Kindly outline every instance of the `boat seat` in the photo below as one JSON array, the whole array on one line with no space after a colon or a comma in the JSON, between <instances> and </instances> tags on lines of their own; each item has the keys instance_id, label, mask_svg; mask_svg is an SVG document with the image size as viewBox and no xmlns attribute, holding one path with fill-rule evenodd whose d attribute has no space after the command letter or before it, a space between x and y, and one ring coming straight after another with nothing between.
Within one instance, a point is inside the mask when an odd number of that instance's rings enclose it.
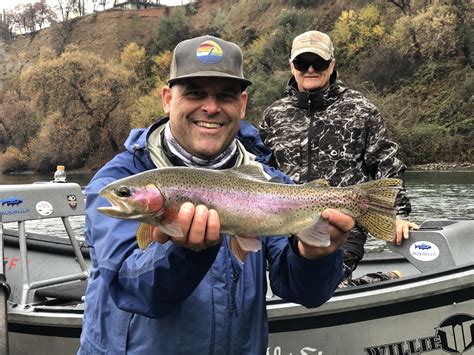
<instances>
[{"instance_id":1,"label":"boat seat","mask_svg":"<svg viewBox=\"0 0 474 355\"><path fill-rule=\"evenodd\" d=\"M87 285L87 280L83 281L73 282L54 286L39 288L36 292L36 296L47 298L51 298L56 299L62 301L83 301L83 299Z\"/></svg>"},{"instance_id":2,"label":"boat seat","mask_svg":"<svg viewBox=\"0 0 474 355\"><path fill-rule=\"evenodd\" d=\"M421 272L432 272L457 266L466 264L472 262L472 255L468 252L473 249L465 246L471 246L474 242L474 221L470 220L428 220L421 224L420 230L411 230L409 239L399 246L392 243L387 243L388 248L397 253L403 256Z\"/></svg>"}]
</instances>

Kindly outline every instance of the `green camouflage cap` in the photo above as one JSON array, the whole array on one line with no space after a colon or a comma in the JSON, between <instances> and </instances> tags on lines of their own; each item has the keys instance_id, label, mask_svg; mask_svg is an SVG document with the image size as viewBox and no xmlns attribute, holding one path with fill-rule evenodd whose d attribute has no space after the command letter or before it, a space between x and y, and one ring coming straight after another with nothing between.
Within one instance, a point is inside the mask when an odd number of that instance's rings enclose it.
<instances>
[{"instance_id":1,"label":"green camouflage cap","mask_svg":"<svg viewBox=\"0 0 474 355\"><path fill-rule=\"evenodd\" d=\"M170 77L168 81L168 85L173 85L176 81L189 78L200 77L220 77L238 80L244 88L251 85L251 81L244 78L243 71L243 56L240 47L233 43L211 36L203 36L181 41L174 50L171 64Z\"/></svg>"}]
</instances>

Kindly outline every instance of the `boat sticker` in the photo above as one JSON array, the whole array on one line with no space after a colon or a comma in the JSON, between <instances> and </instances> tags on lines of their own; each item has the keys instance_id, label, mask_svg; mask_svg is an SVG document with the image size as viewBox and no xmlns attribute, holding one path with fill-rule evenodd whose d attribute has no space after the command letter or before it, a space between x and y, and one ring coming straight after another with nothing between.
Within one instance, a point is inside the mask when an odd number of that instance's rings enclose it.
<instances>
[{"instance_id":1,"label":"boat sticker","mask_svg":"<svg viewBox=\"0 0 474 355\"><path fill-rule=\"evenodd\" d=\"M416 339L410 339L394 343L378 345L364 348L366 355L384 355L388 354L411 355L415 355L423 354L437 350L441 350L449 354L463 354L467 355L469 350L474 349L474 316L470 314L454 314L441 322L438 326L434 328L436 332L433 336L429 336ZM473 354L470 350L469 354ZM441 353L437 351L436 354Z\"/></svg>"},{"instance_id":2,"label":"boat sticker","mask_svg":"<svg viewBox=\"0 0 474 355\"><path fill-rule=\"evenodd\" d=\"M440 338L442 349L448 352L458 354L466 353L467 350L474 349L474 316L467 314L456 314L443 321L436 329L436 335Z\"/></svg>"},{"instance_id":3,"label":"boat sticker","mask_svg":"<svg viewBox=\"0 0 474 355\"><path fill-rule=\"evenodd\" d=\"M20 205L23 201L23 200L17 197L7 197L9 198L1 199L0 198L0 202L2 206L7 206L11 207Z\"/></svg>"},{"instance_id":4,"label":"boat sticker","mask_svg":"<svg viewBox=\"0 0 474 355\"><path fill-rule=\"evenodd\" d=\"M434 243L427 241L417 241L411 245L409 251L411 256L418 260L423 261L431 261L436 259L440 254L439 248Z\"/></svg>"},{"instance_id":5,"label":"boat sticker","mask_svg":"<svg viewBox=\"0 0 474 355\"><path fill-rule=\"evenodd\" d=\"M52 214L53 210L53 206L47 201L41 201L36 204L36 210L40 215L44 216L48 216Z\"/></svg>"},{"instance_id":6,"label":"boat sticker","mask_svg":"<svg viewBox=\"0 0 474 355\"><path fill-rule=\"evenodd\" d=\"M15 196L9 196L11 197L0 198L0 205L2 208L2 210L0 210L0 215L7 216L29 213L29 209L18 207L23 204L23 200L20 198ZM10 209L13 207L15 209Z\"/></svg>"},{"instance_id":7,"label":"boat sticker","mask_svg":"<svg viewBox=\"0 0 474 355\"><path fill-rule=\"evenodd\" d=\"M10 210L6 211L0 211L0 215L9 216L23 214L29 213L30 212L29 209L25 209L21 208L21 209Z\"/></svg>"},{"instance_id":8,"label":"boat sticker","mask_svg":"<svg viewBox=\"0 0 474 355\"><path fill-rule=\"evenodd\" d=\"M71 209L75 210L77 207L77 199L76 195L68 195L67 198L68 204L71 208Z\"/></svg>"},{"instance_id":9,"label":"boat sticker","mask_svg":"<svg viewBox=\"0 0 474 355\"><path fill-rule=\"evenodd\" d=\"M300 355L308 355L312 354L313 355L324 355L324 352L310 346L305 346L300 349L297 353L290 352L289 355L297 354ZM283 353L281 346L277 346L273 348L273 349L270 347L267 348L266 355L284 355L284 351Z\"/></svg>"}]
</instances>

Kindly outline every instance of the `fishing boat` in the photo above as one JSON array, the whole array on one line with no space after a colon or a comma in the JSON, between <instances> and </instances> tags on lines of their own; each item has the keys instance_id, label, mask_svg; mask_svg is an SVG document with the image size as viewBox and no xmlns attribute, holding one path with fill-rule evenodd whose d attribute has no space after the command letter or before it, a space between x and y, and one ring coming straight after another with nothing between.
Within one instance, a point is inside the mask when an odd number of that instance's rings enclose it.
<instances>
[{"instance_id":1,"label":"fishing boat","mask_svg":"<svg viewBox=\"0 0 474 355\"><path fill-rule=\"evenodd\" d=\"M337 290L332 298L319 308L311 309L281 300L269 290L267 296L269 335L268 355L311 354L323 355L334 354L400 355L417 354L474 354L474 220L433 220L422 222L420 230L410 232L410 239L400 247L387 243L390 251L369 253L356 270L356 277L378 272L399 271L403 276L396 279ZM4 272L6 279L2 289L8 300L4 318L8 327L7 343L10 354L73 354L78 350L82 321L84 295L88 275L89 255L87 245L79 240L71 227L70 219L84 214L84 199L80 185L72 183L44 184L0 185L0 249L4 254ZM63 226L66 237L30 232L28 227L37 220L58 219Z\"/></svg>"}]
</instances>

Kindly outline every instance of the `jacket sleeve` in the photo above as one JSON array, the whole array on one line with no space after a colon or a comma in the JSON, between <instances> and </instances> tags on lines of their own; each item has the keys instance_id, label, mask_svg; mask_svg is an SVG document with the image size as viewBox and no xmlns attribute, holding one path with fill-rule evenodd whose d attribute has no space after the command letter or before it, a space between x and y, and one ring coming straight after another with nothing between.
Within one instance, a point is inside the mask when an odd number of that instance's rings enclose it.
<instances>
[{"instance_id":1,"label":"jacket sleeve","mask_svg":"<svg viewBox=\"0 0 474 355\"><path fill-rule=\"evenodd\" d=\"M269 273L271 287L273 292L284 300L297 303L309 308L317 307L329 300L343 277L342 257L343 253L341 249L324 257L312 260L307 259L299 255L296 249L296 240L294 237L286 238L281 238L271 237L267 239L266 250L269 263L270 275Z\"/></svg>"},{"instance_id":2,"label":"jacket sleeve","mask_svg":"<svg viewBox=\"0 0 474 355\"><path fill-rule=\"evenodd\" d=\"M401 178L407 166L398 158L399 147L398 144L388 139L386 128L380 113L374 106L368 117L367 127L366 146L364 159L364 163L370 175L374 179L389 178L394 177ZM398 194L396 199L397 215L407 216L411 211L411 205L405 187Z\"/></svg>"},{"instance_id":3,"label":"jacket sleeve","mask_svg":"<svg viewBox=\"0 0 474 355\"><path fill-rule=\"evenodd\" d=\"M100 178L92 181L86 189L87 198L86 209L86 222L85 229L87 241L94 257L92 261L93 267L102 277L110 295L117 307L125 311L136 313L149 317L158 317L163 316L170 312L189 296L201 281L214 261L220 246L211 247L198 253L185 248L181 248L170 242L163 244L152 242L145 251L139 250L136 240L136 233L139 223L132 221L112 218L97 212L97 207L109 205L107 201L98 195L101 188L116 179L112 178Z\"/></svg>"},{"instance_id":4,"label":"jacket sleeve","mask_svg":"<svg viewBox=\"0 0 474 355\"><path fill-rule=\"evenodd\" d=\"M273 111L271 107L267 107L264 111L263 113L263 117L258 127L260 136L263 143L264 144L269 145L269 142L267 141L268 137L272 136L273 132L272 131L272 123L271 125ZM272 166L278 168L275 158L273 154L270 149L270 154L267 163Z\"/></svg>"}]
</instances>

